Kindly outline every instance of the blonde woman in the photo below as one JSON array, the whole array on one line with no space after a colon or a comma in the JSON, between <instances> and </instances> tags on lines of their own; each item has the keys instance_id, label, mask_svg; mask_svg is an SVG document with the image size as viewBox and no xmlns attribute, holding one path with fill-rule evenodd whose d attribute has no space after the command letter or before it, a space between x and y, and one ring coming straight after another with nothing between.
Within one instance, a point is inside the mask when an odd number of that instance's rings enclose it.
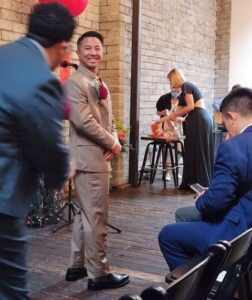
<instances>
[{"instance_id":1,"label":"blonde woman","mask_svg":"<svg viewBox=\"0 0 252 300\"><path fill-rule=\"evenodd\" d=\"M205 108L205 104L200 91L193 83L187 81L181 70L177 69L173 69L168 73L167 77L170 83L171 91L175 93L180 93L181 90L183 97L179 97L179 108L171 114L160 119L159 122L174 121L179 116L188 115L185 121L185 147L184 166L182 180L180 187L182 189L190 189L190 184L199 183L205 187L209 186L210 184L213 172L214 154L213 131L213 125L212 120Z\"/></svg>"},{"instance_id":2,"label":"blonde woman","mask_svg":"<svg viewBox=\"0 0 252 300\"><path fill-rule=\"evenodd\" d=\"M161 96L159 99L156 104L157 114L161 117L170 115L178 109L179 102L179 98L184 96L183 95L180 89L180 93L172 92L167 93ZM170 132L175 134L179 137L183 135L183 127L182 123L185 119L186 118L179 117L174 121L168 122L164 122L164 124L163 129L165 133ZM166 179L167 181L171 180L170 172L168 170L166 174ZM171 160L169 155L168 154L167 161L167 166L171 165ZM179 173L179 178L183 178L182 177ZM177 150L181 151L181 147Z\"/></svg>"}]
</instances>

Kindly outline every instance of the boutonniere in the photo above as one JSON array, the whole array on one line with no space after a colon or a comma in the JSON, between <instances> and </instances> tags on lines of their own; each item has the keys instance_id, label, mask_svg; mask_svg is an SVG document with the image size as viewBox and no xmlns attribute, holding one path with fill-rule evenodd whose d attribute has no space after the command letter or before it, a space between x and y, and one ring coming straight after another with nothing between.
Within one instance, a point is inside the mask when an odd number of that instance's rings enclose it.
<instances>
[{"instance_id":1,"label":"boutonniere","mask_svg":"<svg viewBox=\"0 0 252 300\"><path fill-rule=\"evenodd\" d=\"M95 89L100 103L102 100L106 100L108 96L108 90L101 79L99 78L98 82L96 79L95 84Z\"/></svg>"}]
</instances>

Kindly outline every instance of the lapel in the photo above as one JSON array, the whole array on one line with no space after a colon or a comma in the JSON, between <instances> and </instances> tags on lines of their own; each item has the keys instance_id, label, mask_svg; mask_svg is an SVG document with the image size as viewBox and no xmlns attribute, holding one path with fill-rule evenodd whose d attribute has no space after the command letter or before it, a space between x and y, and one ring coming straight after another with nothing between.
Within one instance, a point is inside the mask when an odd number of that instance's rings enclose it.
<instances>
[{"instance_id":1,"label":"lapel","mask_svg":"<svg viewBox=\"0 0 252 300\"><path fill-rule=\"evenodd\" d=\"M82 73L91 80L93 80L97 78L96 74L95 74L88 69L82 65L80 64L78 67L78 71Z\"/></svg>"},{"instance_id":2,"label":"lapel","mask_svg":"<svg viewBox=\"0 0 252 300\"><path fill-rule=\"evenodd\" d=\"M88 78L90 85L90 92L93 96L91 100L95 102L91 104L93 105L93 104L97 107L99 107L99 110L104 111L102 110L109 111L110 100L110 96L109 92L108 95L107 99L99 99L99 94L98 89L100 82L99 83L99 78L92 72L88 69L82 65L79 65L78 70L80 72L86 77ZM104 86L108 89L105 83L104 82Z\"/></svg>"},{"instance_id":3,"label":"lapel","mask_svg":"<svg viewBox=\"0 0 252 300\"><path fill-rule=\"evenodd\" d=\"M90 98L88 99L90 107L92 107L92 112L93 110L94 116L98 116L99 123L101 123L103 127L107 128L111 122L112 118L112 111L110 94L108 89L105 83L104 84L108 91L108 95L107 99L99 99L99 95L98 88L100 83L98 77L92 72L82 65L79 65L78 70L81 73L87 78L88 82L88 87L87 87L89 90Z\"/></svg>"}]
</instances>

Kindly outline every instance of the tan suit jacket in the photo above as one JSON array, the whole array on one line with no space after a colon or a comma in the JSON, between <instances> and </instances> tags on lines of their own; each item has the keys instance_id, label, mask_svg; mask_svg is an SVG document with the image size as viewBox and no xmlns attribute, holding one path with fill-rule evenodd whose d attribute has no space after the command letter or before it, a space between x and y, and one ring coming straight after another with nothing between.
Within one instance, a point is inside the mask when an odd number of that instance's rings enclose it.
<instances>
[{"instance_id":1,"label":"tan suit jacket","mask_svg":"<svg viewBox=\"0 0 252 300\"><path fill-rule=\"evenodd\" d=\"M71 156L76 160L77 170L88 172L108 172L111 170L110 165L111 164L104 159L104 150L111 150L116 140L116 134L112 129L112 115L111 98L109 92L106 100L100 100L95 85L99 84L95 74L83 66L80 65L77 71L72 75L68 81L67 86L68 95L71 102L70 129L70 148Z\"/></svg>"}]
</instances>

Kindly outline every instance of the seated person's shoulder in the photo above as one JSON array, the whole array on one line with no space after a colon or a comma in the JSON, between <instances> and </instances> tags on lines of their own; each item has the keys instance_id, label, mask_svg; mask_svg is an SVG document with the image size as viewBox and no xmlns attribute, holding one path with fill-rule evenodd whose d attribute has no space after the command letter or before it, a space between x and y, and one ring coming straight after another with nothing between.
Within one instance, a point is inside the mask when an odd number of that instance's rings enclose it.
<instances>
[{"instance_id":1,"label":"seated person's shoulder","mask_svg":"<svg viewBox=\"0 0 252 300\"><path fill-rule=\"evenodd\" d=\"M163 95L159 98L159 99L156 104L156 107L158 111L164 111L162 110L166 109L170 110L171 106L171 93L167 93Z\"/></svg>"},{"instance_id":2,"label":"seated person's shoulder","mask_svg":"<svg viewBox=\"0 0 252 300\"><path fill-rule=\"evenodd\" d=\"M171 99L171 93L170 92L162 95L161 95L158 101L162 99L167 99L165 100L170 99Z\"/></svg>"}]
</instances>

